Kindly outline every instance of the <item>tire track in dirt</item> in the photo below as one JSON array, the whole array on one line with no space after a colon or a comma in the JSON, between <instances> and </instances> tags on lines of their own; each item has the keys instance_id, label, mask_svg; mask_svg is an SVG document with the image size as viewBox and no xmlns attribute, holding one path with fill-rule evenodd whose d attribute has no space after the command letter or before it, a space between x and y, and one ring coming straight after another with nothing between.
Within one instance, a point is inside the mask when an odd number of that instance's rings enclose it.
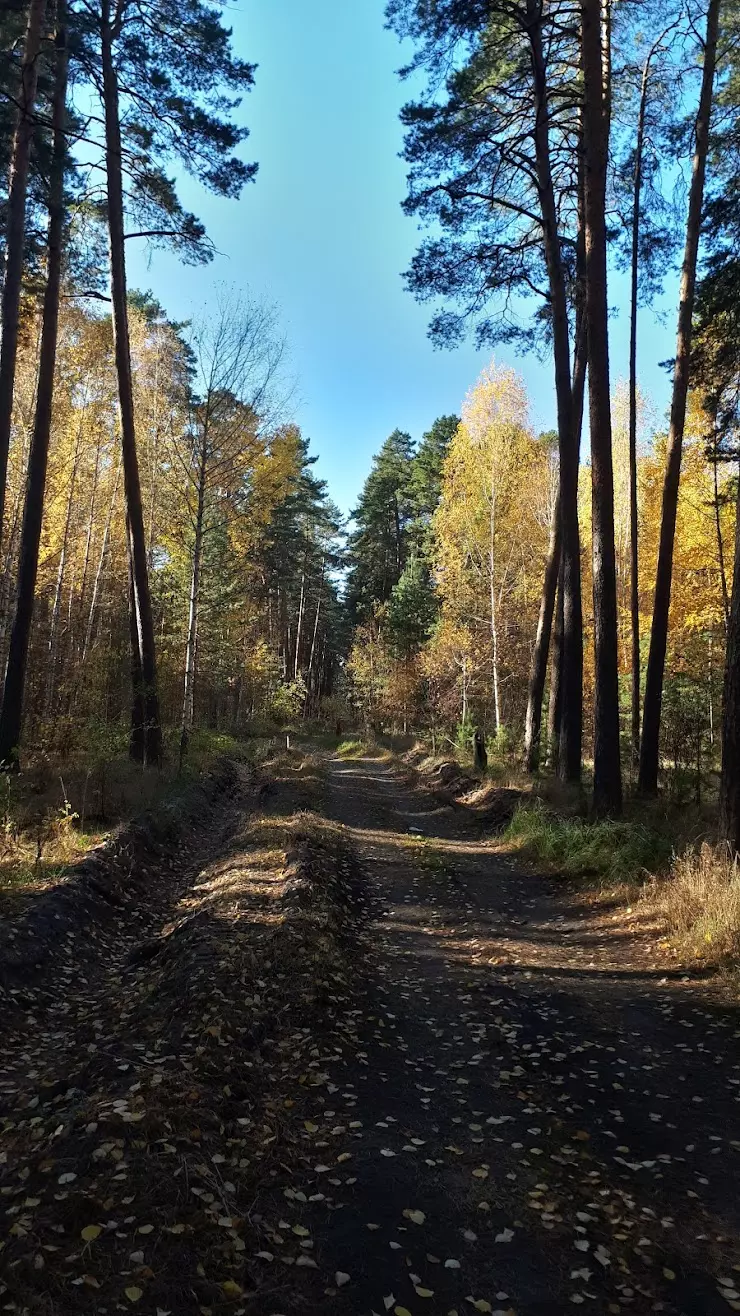
<instances>
[{"instance_id":1,"label":"tire track in dirt","mask_svg":"<svg viewBox=\"0 0 740 1316\"><path fill-rule=\"evenodd\" d=\"M301 1171L280 1189L306 1235L307 1265L249 1310L372 1313L515 1312L517 1316L554 1316L580 1308L596 1313L655 1312L704 1316L740 1309L740 1216L734 1184L740 1148L738 1018L699 985L667 981L648 950L627 940L610 945L548 879L527 876L470 833L460 812L439 806L386 761L370 758L329 764L328 811L346 828L375 900L371 971L350 1009L328 1013L326 1036L316 1045L316 1072L297 1107L308 1146Z\"/></svg>"}]
</instances>

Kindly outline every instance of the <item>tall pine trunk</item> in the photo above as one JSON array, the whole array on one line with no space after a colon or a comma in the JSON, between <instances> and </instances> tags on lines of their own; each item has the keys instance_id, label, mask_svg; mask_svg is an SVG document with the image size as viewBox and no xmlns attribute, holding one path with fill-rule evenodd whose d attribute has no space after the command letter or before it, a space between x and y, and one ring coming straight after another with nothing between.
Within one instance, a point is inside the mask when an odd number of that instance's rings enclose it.
<instances>
[{"instance_id":1,"label":"tall pine trunk","mask_svg":"<svg viewBox=\"0 0 740 1316\"><path fill-rule=\"evenodd\" d=\"M637 765L639 757L640 719L640 641L639 618L639 566L637 464L637 325L639 278L639 250L644 137L650 65L654 46L644 64L641 83L636 140L631 237L630 339L629 348L629 488L630 510L630 612L631 634L631 742L633 763Z\"/></svg>"},{"instance_id":2,"label":"tall pine trunk","mask_svg":"<svg viewBox=\"0 0 740 1316\"><path fill-rule=\"evenodd\" d=\"M651 795L657 793L661 711L668 632L676 520L688 389L697 262L700 236L721 0L709 0L701 90L695 126L694 150L684 253L680 286L676 353L665 473L664 478L660 535L649 654L646 678L638 785L642 794Z\"/></svg>"},{"instance_id":3,"label":"tall pine trunk","mask_svg":"<svg viewBox=\"0 0 740 1316\"><path fill-rule=\"evenodd\" d=\"M143 669L141 663L141 637L134 579L130 523L127 514L126 521L126 529L128 560L128 612L130 643L130 661L132 692L130 723L129 753L132 760L143 765L146 763L146 712Z\"/></svg>"},{"instance_id":4,"label":"tall pine trunk","mask_svg":"<svg viewBox=\"0 0 740 1316\"><path fill-rule=\"evenodd\" d=\"M563 624L564 626L562 539L560 516L560 491L559 487L551 518L550 535L538 624L531 668L525 726L525 771L533 773L540 768L542 709L551 641L557 645L551 666L551 704L548 708L548 751L550 764L557 772L559 761L559 747L555 748L555 740L560 734ZM580 303L577 308L572 393L574 441L578 451L580 445L587 360L587 345L583 309ZM577 260L580 268L579 281L582 277L583 255L581 237L579 233Z\"/></svg>"},{"instance_id":5,"label":"tall pine trunk","mask_svg":"<svg viewBox=\"0 0 740 1316\"><path fill-rule=\"evenodd\" d=\"M552 650L550 664L550 687L549 691L547 732L548 742L548 766L557 774L559 770L560 734L562 703L561 697L562 681L562 642L564 622L563 588L562 584L563 568L561 555L560 569L558 574L556 603L552 636Z\"/></svg>"},{"instance_id":6,"label":"tall pine trunk","mask_svg":"<svg viewBox=\"0 0 740 1316\"><path fill-rule=\"evenodd\" d=\"M735 855L740 851L740 481L738 485L733 581L726 644L726 658L724 682L722 728L722 762L719 797L719 829L721 838L727 842Z\"/></svg>"},{"instance_id":7,"label":"tall pine trunk","mask_svg":"<svg viewBox=\"0 0 740 1316\"><path fill-rule=\"evenodd\" d=\"M121 423L124 484L129 531L132 608L131 638L139 653L132 655L132 677L142 685L133 691L134 756L138 758L138 729L142 704L144 711L144 757L147 764L160 765L162 760L162 738L158 698L154 622L149 582L146 543L136 443L125 268L122 151L119 109L119 89L112 48L114 34L110 19L110 0L103 0L101 42L105 122L108 222L110 253L113 331Z\"/></svg>"},{"instance_id":8,"label":"tall pine trunk","mask_svg":"<svg viewBox=\"0 0 740 1316\"><path fill-rule=\"evenodd\" d=\"M592 481L592 547L595 668L594 716L594 806L598 812L617 814L621 811L622 795L619 732L618 645L611 415L609 363L605 202L609 123L602 37L602 8L600 0L581 0L582 25L584 189L586 260L586 300Z\"/></svg>"},{"instance_id":9,"label":"tall pine trunk","mask_svg":"<svg viewBox=\"0 0 740 1316\"><path fill-rule=\"evenodd\" d=\"M552 323L560 470L560 492L563 593L562 690L559 773L565 780L579 781L581 773L583 644L578 511L578 483L579 445L574 419L567 298L550 153L547 77L541 30L542 12L535 0L528 0L527 11L536 117L534 140L536 170L538 179Z\"/></svg>"},{"instance_id":10,"label":"tall pine trunk","mask_svg":"<svg viewBox=\"0 0 740 1316\"><path fill-rule=\"evenodd\" d=\"M57 0L56 66L53 99L53 153L50 171L48 200L49 218L47 249L47 270L33 435L30 449L20 549L16 609L11 633L0 724L0 764L18 765L27 664L37 575L53 402L61 280L64 215L64 184L66 153L66 105L68 62L66 41L64 0Z\"/></svg>"},{"instance_id":11,"label":"tall pine trunk","mask_svg":"<svg viewBox=\"0 0 740 1316\"><path fill-rule=\"evenodd\" d=\"M19 328L21 289L23 268L27 188L38 79L38 62L46 10L46 0L30 0L21 75L16 126L12 148L8 191L5 245L5 265L1 307L0 376L0 546L2 540Z\"/></svg>"}]
</instances>

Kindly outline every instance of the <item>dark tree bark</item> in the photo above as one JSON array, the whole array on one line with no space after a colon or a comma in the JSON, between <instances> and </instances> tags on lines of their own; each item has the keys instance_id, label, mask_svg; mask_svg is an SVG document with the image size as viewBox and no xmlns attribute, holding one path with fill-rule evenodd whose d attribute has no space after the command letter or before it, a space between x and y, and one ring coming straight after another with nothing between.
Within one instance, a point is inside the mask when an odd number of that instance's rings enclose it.
<instances>
[{"instance_id":1,"label":"dark tree bark","mask_svg":"<svg viewBox=\"0 0 740 1316\"><path fill-rule=\"evenodd\" d=\"M20 550L16 608L10 641L0 724L0 764L17 766L21 733L23 703L40 544L53 402L61 276L64 215L64 181L66 154L66 103L68 60L66 41L64 0L57 0L56 64L53 100L53 151L49 183L49 222L47 246L47 279L45 291L34 426L29 458Z\"/></svg>"},{"instance_id":2,"label":"dark tree bark","mask_svg":"<svg viewBox=\"0 0 740 1316\"><path fill-rule=\"evenodd\" d=\"M607 256L605 208L608 131L607 90L605 86L602 41L602 12L600 0L582 0L584 195L586 253L586 313L588 342L589 406L592 476L592 534L595 676L594 721L594 806L598 812L619 814L622 804L622 795L619 738L618 649L611 412L609 370L607 279Z\"/></svg>"},{"instance_id":3,"label":"dark tree bark","mask_svg":"<svg viewBox=\"0 0 740 1316\"><path fill-rule=\"evenodd\" d=\"M162 740L157 683L155 638L148 569L143 511L136 442L127 304L124 239L123 181L118 79L113 55L114 27L111 21L110 0L103 0L101 34L106 151L107 193L114 345L121 422L124 483L128 521L134 616L131 632L132 644L138 643L139 653L132 661L132 675L141 682L140 691L134 690L134 705L141 698L145 709L145 759L148 764L159 765L162 760Z\"/></svg>"},{"instance_id":4,"label":"dark tree bark","mask_svg":"<svg viewBox=\"0 0 740 1316\"><path fill-rule=\"evenodd\" d=\"M695 127L694 150L684 253L680 285L677 340L666 464L663 489L661 524L649 655L646 679L638 785L642 795L655 795L658 782L660 726L672 579L673 556L687 396L689 383L692 328L697 262L701 225L721 0L709 0L701 90Z\"/></svg>"},{"instance_id":5,"label":"dark tree bark","mask_svg":"<svg viewBox=\"0 0 740 1316\"><path fill-rule=\"evenodd\" d=\"M2 540L19 328L20 304L24 249L27 186L38 78L38 60L46 10L46 0L30 0L18 102L18 113L12 149L7 206L5 265L1 312L2 335L0 345L0 546Z\"/></svg>"},{"instance_id":6,"label":"dark tree bark","mask_svg":"<svg viewBox=\"0 0 740 1316\"><path fill-rule=\"evenodd\" d=\"M733 581L727 634L723 702L722 733L722 762L719 797L719 830L721 838L727 842L735 855L740 851L740 482L738 486Z\"/></svg>"},{"instance_id":7,"label":"dark tree bark","mask_svg":"<svg viewBox=\"0 0 740 1316\"><path fill-rule=\"evenodd\" d=\"M539 619L531 670L525 729L525 768L530 773L538 769L541 750L541 732L542 706L556 601L558 610L556 620L557 655L551 667L551 700L548 712L549 765L559 772L560 752L555 743L561 732L564 616L562 536L560 517L560 489L554 509ZM582 194L582 170L579 166L579 228L576 253L577 287L575 321L575 343L572 386L573 441L576 453L580 452L587 359L587 341L584 304L585 252ZM553 563L553 550L557 560Z\"/></svg>"},{"instance_id":8,"label":"dark tree bark","mask_svg":"<svg viewBox=\"0 0 740 1316\"><path fill-rule=\"evenodd\" d=\"M579 782L581 771L582 731L582 678L583 666L579 528L578 521L578 438L576 434L570 366L570 348L567 298L550 153L547 77L541 30L542 12L535 0L528 0L527 10L536 116L534 140L536 170L538 179L552 323L560 472L561 549L563 561L563 584L562 705L559 773L566 780Z\"/></svg>"},{"instance_id":9,"label":"dark tree bark","mask_svg":"<svg viewBox=\"0 0 740 1316\"><path fill-rule=\"evenodd\" d=\"M476 728L472 740L475 766L477 770L482 772L486 771L488 764L488 760L486 748L485 736L483 732L480 728Z\"/></svg>"}]
</instances>

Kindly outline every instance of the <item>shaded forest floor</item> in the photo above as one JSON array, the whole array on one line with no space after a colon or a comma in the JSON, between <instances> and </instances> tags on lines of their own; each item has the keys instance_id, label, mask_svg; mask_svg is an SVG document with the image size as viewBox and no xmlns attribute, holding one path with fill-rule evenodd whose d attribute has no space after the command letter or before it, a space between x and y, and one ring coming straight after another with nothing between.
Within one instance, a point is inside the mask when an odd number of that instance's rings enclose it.
<instances>
[{"instance_id":1,"label":"shaded forest floor","mask_svg":"<svg viewBox=\"0 0 740 1316\"><path fill-rule=\"evenodd\" d=\"M147 811L167 810L193 784L228 755L235 758L256 757L270 742L267 736L257 737L247 745L223 734L200 730L193 734L187 758L180 766L177 734L167 731L164 767L157 772L145 772L129 758L126 734L96 723L69 737L63 753L58 746L52 753L33 745L25 754L22 773L0 775L0 917L12 917L34 901L45 888L58 882L71 864L107 842L108 838Z\"/></svg>"},{"instance_id":2,"label":"shaded forest floor","mask_svg":"<svg viewBox=\"0 0 740 1316\"><path fill-rule=\"evenodd\" d=\"M196 789L177 823L120 850L112 872L94 871L76 892L43 891L0 937L0 987L4 1040L0 1078L1 1310L53 1315L123 1311L214 1314L490 1312L550 1316L574 1310L702 1314L740 1310L740 1210L736 1190L740 1134L740 1017L720 984L672 968L652 922L515 865L490 836L491 812L443 805L394 760L297 750L255 769L245 762Z\"/></svg>"}]
</instances>

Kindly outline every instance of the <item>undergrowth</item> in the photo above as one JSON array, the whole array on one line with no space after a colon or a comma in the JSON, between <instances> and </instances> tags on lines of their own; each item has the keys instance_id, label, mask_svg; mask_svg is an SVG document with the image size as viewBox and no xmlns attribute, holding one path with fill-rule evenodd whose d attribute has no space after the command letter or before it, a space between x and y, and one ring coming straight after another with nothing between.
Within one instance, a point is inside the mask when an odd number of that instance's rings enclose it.
<instances>
[{"instance_id":1,"label":"undergrowth","mask_svg":"<svg viewBox=\"0 0 740 1316\"><path fill-rule=\"evenodd\" d=\"M70 863L84 856L118 826L180 794L192 782L225 756L236 758L259 755L262 746L250 741L249 747L230 736L201 729L193 732L182 770L178 764L178 735L175 730L165 735L165 760L162 769L145 769L128 758L125 730L92 725L84 743L71 744L63 751L51 753L40 747L28 749L20 774L0 774L0 896L11 897L27 889L58 880Z\"/></svg>"},{"instance_id":2,"label":"undergrowth","mask_svg":"<svg viewBox=\"0 0 740 1316\"><path fill-rule=\"evenodd\" d=\"M633 882L653 873L665 870L671 860L672 848L670 840L662 832L632 820L587 820L577 817L563 817L550 812L540 801L518 806L502 838L503 842L556 869L567 877L597 877L611 883Z\"/></svg>"}]
</instances>

